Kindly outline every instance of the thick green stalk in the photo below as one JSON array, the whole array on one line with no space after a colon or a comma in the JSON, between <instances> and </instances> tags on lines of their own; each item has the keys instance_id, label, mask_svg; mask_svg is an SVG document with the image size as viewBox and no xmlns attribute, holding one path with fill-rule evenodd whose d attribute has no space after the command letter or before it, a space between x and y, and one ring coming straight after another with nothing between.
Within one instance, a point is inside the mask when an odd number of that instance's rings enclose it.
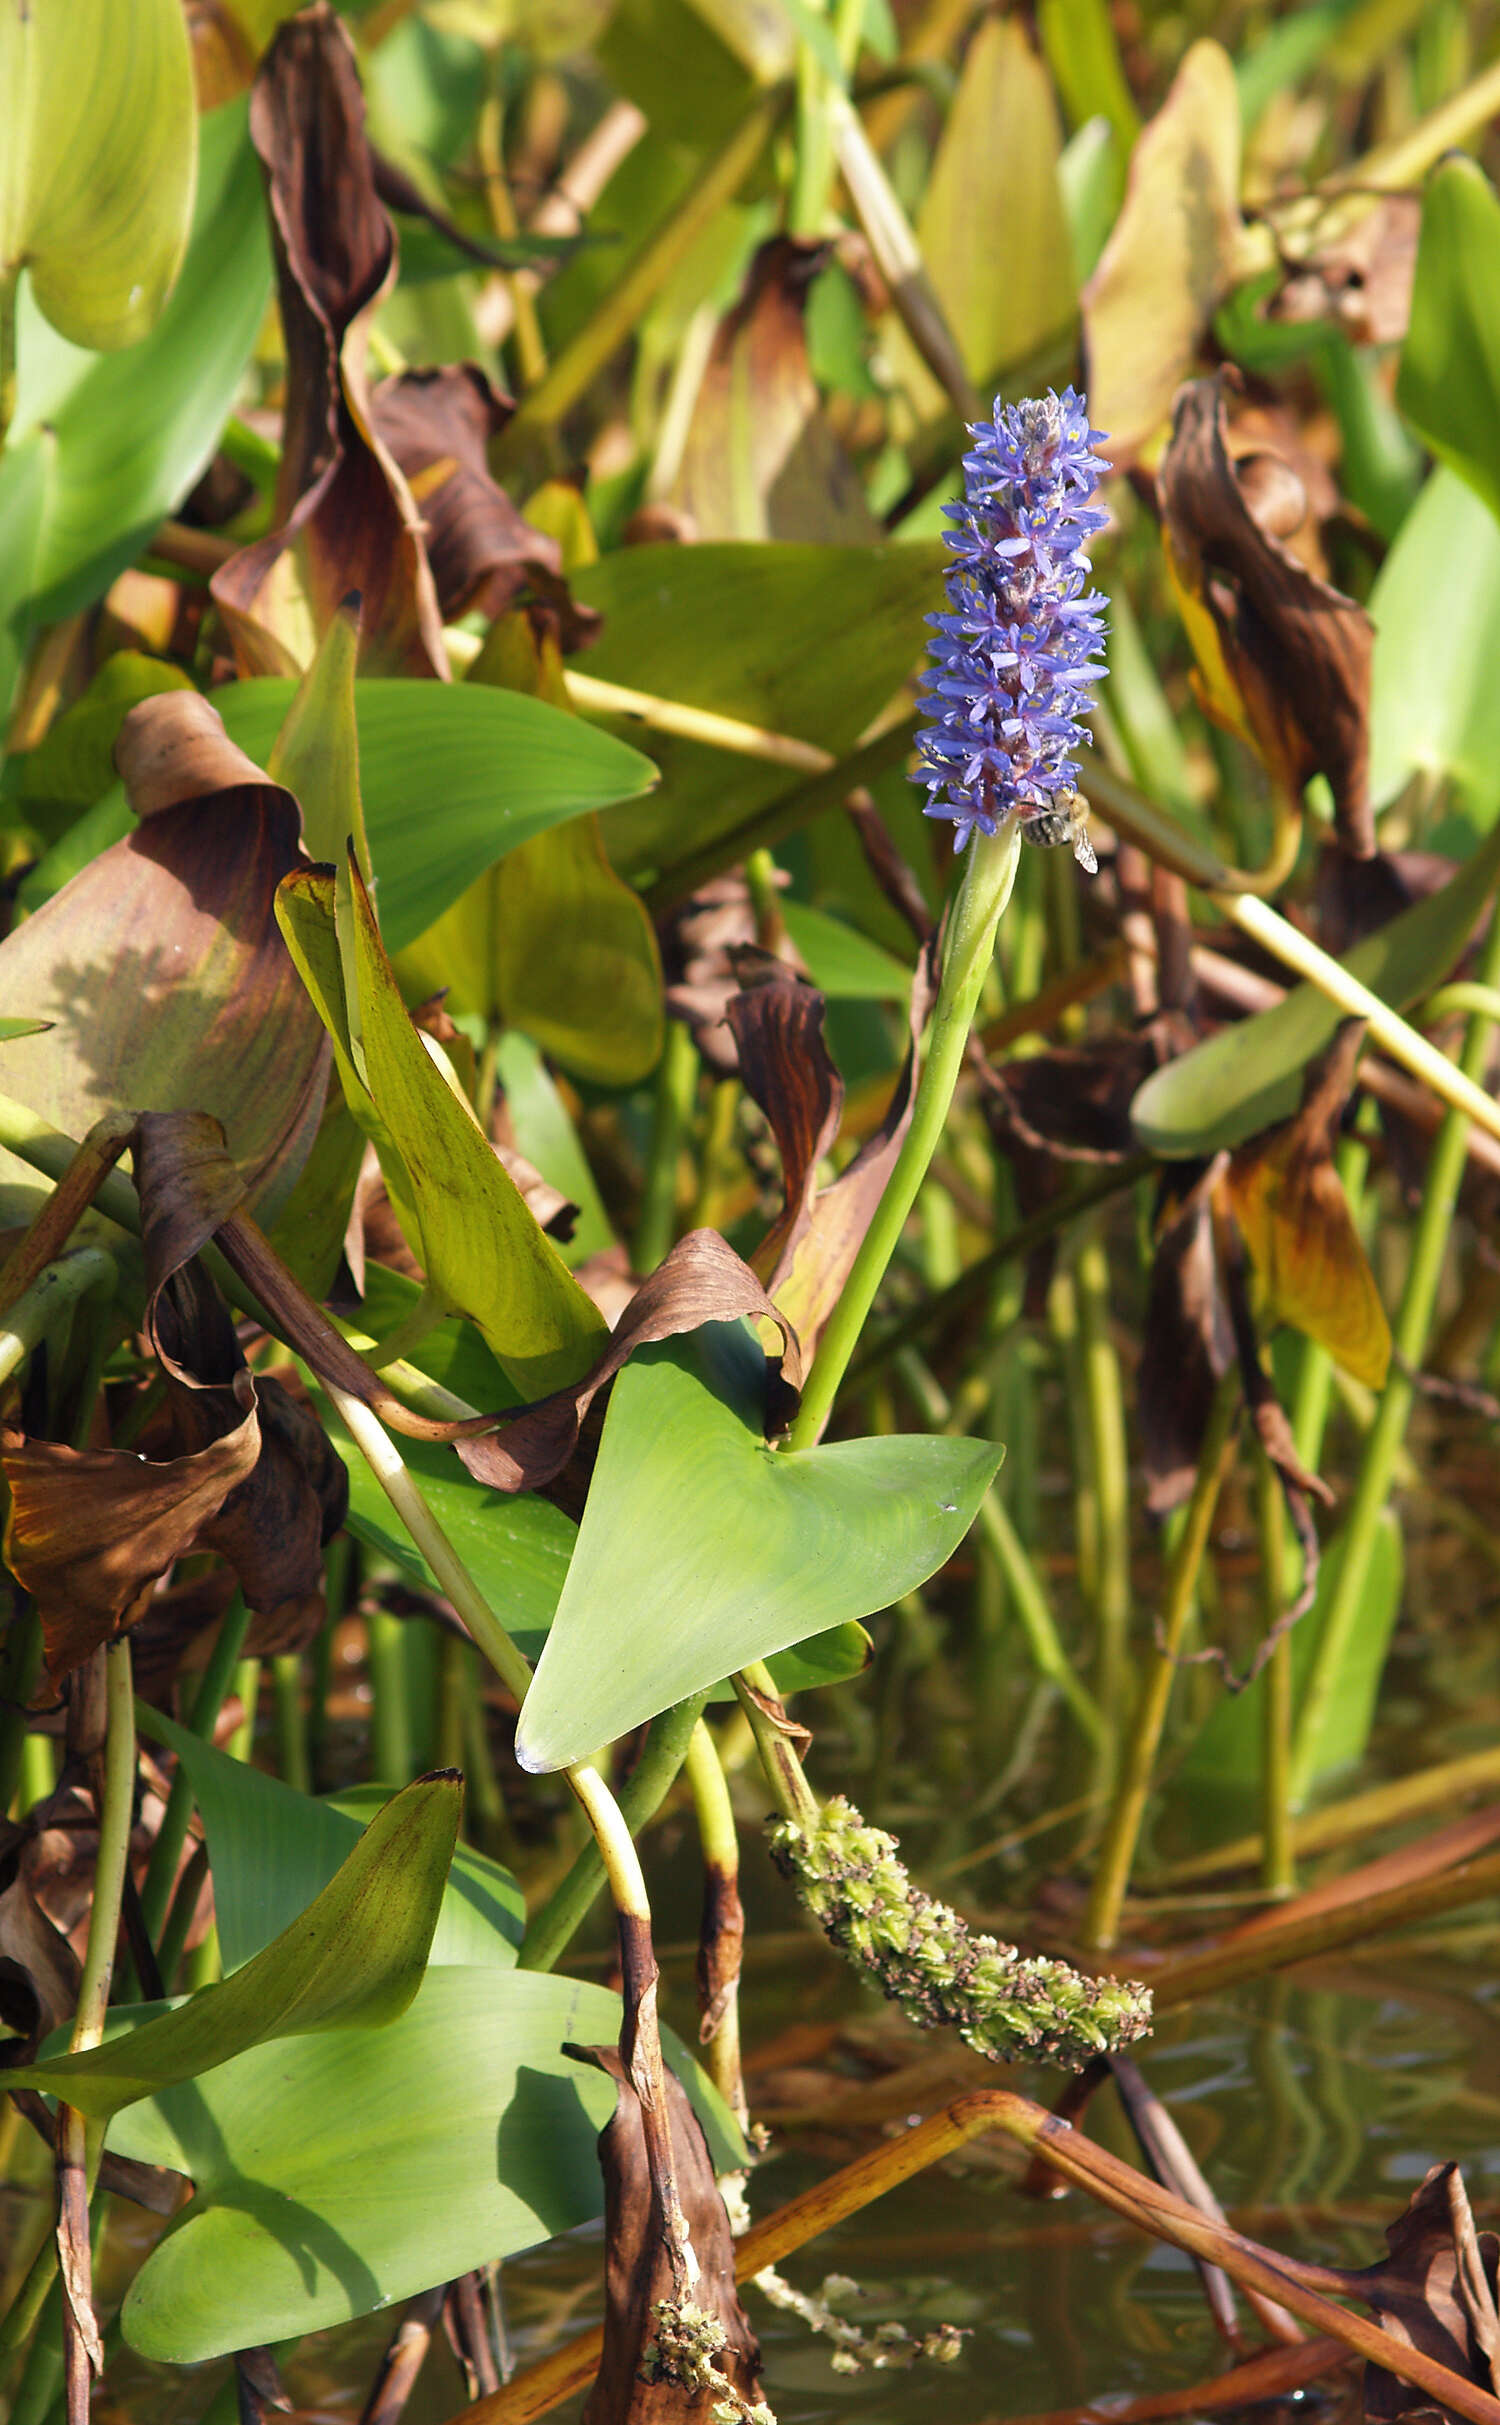
<instances>
[{"instance_id":1,"label":"thick green stalk","mask_svg":"<svg viewBox=\"0 0 1500 2425\"><path fill-rule=\"evenodd\" d=\"M685 1767L693 1797L705 1870L704 1911L699 1953L699 1985L702 2020L700 2033L707 2070L743 2127L749 2119L741 2066L738 1990L744 1915L738 1891L739 1841L728 1785L713 1735L700 1717L691 1734Z\"/></svg>"},{"instance_id":2,"label":"thick green stalk","mask_svg":"<svg viewBox=\"0 0 1500 2425\"><path fill-rule=\"evenodd\" d=\"M1238 1375L1232 1373L1220 1384L1202 1445L1192 1497L1168 1571L1162 1612L1161 1645L1147 1674L1126 1745L1121 1772L1094 1875L1084 1930L1084 1942L1092 1948L1105 1949L1115 1944L1177 1666L1177 1658L1202 1559L1207 1547L1220 1487L1232 1449L1232 1433L1239 1392Z\"/></svg>"},{"instance_id":3,"label":"thick green stalk","mask_svg":"<svg viewBox=\"0 0 1500 2425\"><path fill-rule=\"evenodd\" d=\"M1121 1707L1126 1695L1131 1597L1131 1506L1122 1381L1110 1326L1108 1259L1097 1222L1086 1222L1074 1269L1084 1394L1091 1449L1095 1516L1094 1610L1098 1631L1097 1698L1103 1708Z\"/></svg>"},{"instance_id":4,"label":"thick green stalk","mask_svg":"<svg viewBox=\"0 0 1500 2425\"><path fill-rule=\"evenodd\" d=\"M1359 1620L1380 1520L1394 1483L1396 1465L1416 1391L1407 1374L1421 1369L1467 1155L1469 1122L1463 1112L1451 1109L1445 1116L1430 1153L1402 1299L1394 1327L1394 1361L1364 1450L1354 1496L1344 1527L1343 1562L1328 1604L1302 1699L1294 1742L1292 1780L1294 1808L1303 1805L1312 1784L1319 1737ZM1458 1066L1461 1077L1473 1087L1483 1075L1492 1029L1491 1019L1477 1015L1470 1020ZM1493 988L1500 979L1500 914L1493 917L1479 972L1480 983Z\"/></svg>"},{"instance_id":5,"label":"thick green stalk","mask_svg":"<svg viewBox=\"0 0 1500 2425\"><path fill-rule=\"evenodd\" d=\"M824 1429L848 1364L944 1129L982 986L992 958L997 928L1013 887L1020 846L1019 825L1012 818L991 838L975 832L968 847L963 877L951 910L944 945L942 975L908 1133L841 1296L826 1327L787 1443L792 1450L814 1446Z\"/></svg>"},{"instance_id":6,"label":"thick green stalk","mask_svg":"<svg viewBox=\"0 0 1500 2425\"><path fill-rule=\"evenodd\" d=\"M638 1836L658 1810L681 1769L708 1695L702 1694L675 1705L654 1720L644 1750L616 1799L631 1834ZM606 1878L603 1861L597 1842L590 1840L546 1902L529 1920L518 1960L521 1968L545 1971L552 1969L586 1916Z\"/></svg>"}]
</instances>

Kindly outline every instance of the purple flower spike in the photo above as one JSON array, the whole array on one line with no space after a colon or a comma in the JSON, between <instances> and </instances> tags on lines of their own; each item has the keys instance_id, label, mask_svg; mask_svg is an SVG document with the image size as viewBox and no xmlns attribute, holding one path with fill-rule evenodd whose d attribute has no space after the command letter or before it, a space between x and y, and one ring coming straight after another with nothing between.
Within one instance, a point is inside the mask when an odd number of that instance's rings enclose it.
<instances>
[{"instance_id":1,"label":"purple flower spike","mask_svg":"<svg viewBox=\"0 0 1500 2425\"><path fill-rule=\"evenodd\" d=\"M1074 786L1092 689L1106 671L1099 659L1106 599L1090 589L1089 542L1108 517L1090 504L1106 462L1091 449L1104 434L1090 428L1083 400L1071 389L1007 408L996 402L994 421L971 426L974 447L963 459L965 497L946 507L955 562L946 575L948 611L928 617L937 635L919 709L928 722L919 739L918 781L930 792L926 815L954 820L956 851L963 848L976 826L987 835L1015 816L1025 839L1048 845L1070 842L1083 865L1095 865Z\"/></svg>"}]
</instances>

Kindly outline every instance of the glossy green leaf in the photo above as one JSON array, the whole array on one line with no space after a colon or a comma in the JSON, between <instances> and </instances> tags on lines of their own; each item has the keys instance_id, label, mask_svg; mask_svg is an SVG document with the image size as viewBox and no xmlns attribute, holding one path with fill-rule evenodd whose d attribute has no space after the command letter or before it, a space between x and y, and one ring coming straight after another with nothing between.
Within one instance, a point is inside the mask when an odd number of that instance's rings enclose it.
<instances>
[{"instance_id":1,"label":"glossy green leaf","mask_svg":"<svg viewBox=\"0 0 1500 2425\"><path fill-rule=\"evenodd\" d=\"M1004 1453L990 1442L898 1435L832 1444L793 1454L768 1449L757 1417L760 1353L739 1326L715 1324L683 1341L642 1349L617 1378L576 1546L554 1624L522 1711L516 1749L524 1767L539 1771L565 1766L696 1691L807 1636L886 1607L935 1573L962 1540Z\"/></svg>"},{"instance_id":2,"label":"glossy green leaf","mask_svg":"<svg viewBox=\"0 0 1500 2425\"><path fill-rule=\"evenodd\" d=\"M421 1981L458 1829L463 1791L455 1775L419 1779L393 1799L362 1834L330 1883L282 1934L230 1977L93 2050L59 2055L10 2075L12 2085L29 2085L64 2098L87 2114L105 2119L138 2099L195 2080L236 2055L274 2039L327 2029L371 2029L394 2020L407 2009Z\"/></svg>"},{"instance_id":3,"label":"glossy green leaf","mask_svg":"<svg viewBox=\"0 0 1500 2425\"><path fill-rule=\"evenodd\" d=\"M596 2138L615 2107L612 2083L563 2054L565 2044L613 2044L620 2033L620 2000L597 1985L532 1972L433 1967L409 2011L389 2029L340 2031L242 2055L192 2086L135 2106L110 2127L113 2150L190 2173L197 2191L138 2273L122 2312L126 2340L144 2357L196 2362L257 2339L283 2340L330 2326L551 2238L599 2215L604 2201ZM721 2169L743 2160L735 2129L684 2049L664 2031L667 2055L692 2094Z\"/></svg>"},{"instance_id":4,"label":"glossy green leaf","mask_svg":"<svg viewBox=\"0 0 1500 2425\"><path fill-rule=\"evenodd\" d=\"M468 1313L508 1377L525 1396L536 1396L577 1377L589 1364L606 1329L601 1315L568 1272L480 1131L471 1111L449 1089L408 1018L368 897L356 878L335 912L335 878L321 870L290 877L278 892L278 913L289 948L331 1036L352 1108L380 1149L387 1186L433 1286L453 1310Z\"/></svg>"},{"instance_id":5,"label":"glossy green leaf","mask_svg":"<svg viewBox=\"0 0 1500 2425\"><path fill-rule=\"evenodd\" d=\"M838 755L848 751L915 668L926 646L925 613L939 605L946 551L939 541L868 548L777 543L714 542L692 547L646 546L622 549L573 576L575 594L605 614L605 628L587 663L591 676L800 738ZM653 798L608 812L603 829L612 863L628 876L669 866L740 824L756 808L807 779L803 774L654 731L644 737L662 773Z\"/></svg>"},{"instance_id":6,"label":"glossy green leaf","mask_svg":"<svg viewBox=\"0 0 1500 2425\"><path fill-rule=\"evenodd\" d=\"M1500 806L1500 689L1493 672L1500 655L1500 522L1458 473L1440 467L1432 474L1404 522L1377 578L1369 605L1375 625L1370 729L1372 797L1378 807L1394 799L1415 775L1432 788L1447 784L1457 813L1482 828L1492 823Z\"/></svg>"},{"instance_id":7,"label":"glossy green leaf","mask_svg":"<svg viewBox=\"0 0 1500 2425\"><path fill-rule=\"evenodd\" d=\"M1303 1068L1326 1046L1346 1014L1309 982L1294 987L1279 1005L1228 1027L1154 1074L1132 1100L1131 1121L1143 1147L1167 1158L1205 1155L1236 1144L1297 1111ZM1347 954L1342 965L1396 1010L1404 1009L1442 981L1456 960L1500 872L1500 832L1498 827L1442 890L1398 916Z\"/></svg>"},{"instance_id":8,"label":"glossy green leaf","mask_svg":"<svg viewBox=\"0 0 1500 2425\"><path fill-rule=\"evenodd\" d=\"M136 343L157 323L182 262L192 216L198 128L191 50L180 0L30 0L0 12L0 282L26 266L39 305L49 322L79 347L120 348Z\"/></svg>"},{"instance_id":9,"label":"glossy green leaf","mask_svg":"<svg viewBox=\"0 0 1500 2425\"><path fill-rule=\"evenodd\" d=\"M1402 1597L1404 1564L1401 1530L1396 1514L1388 1508L1382 1513L1376 1533L1359 1625L1351 1633L1347 1658L1331 1694L1310 1767L1310 1782L1358 1762L1367 1746L1378 1691ZM1219 1700L1190 1747L1174 1784L1194 1797L1212 1800L1229 1824L1248 1816L1262 1770L1267 1681L1264 1673L1240 1693ZM1324 1549L1315 1602L1290 1635L1295 1707L1316 1653L1326 1611L1342 1566L1345 1536L1341 1529Z\"/></svg>"},{"instance_id":10,"label":"glossy green leaf","mask_svg":"<svg viewBox=\"0 0 1500 2425\"><path fill-rule=\"evenodd\" d=\"M22 281L18 331L18 392L12 440L44 427L54 433L56 470L33 587L40 620L55 621L97 598L190 490L214 451L261 325L270 293L271 269L259 165L249 142L245 106L235 102L202 121L198 195L189 250L170 302L148 338L117 355L85 352L50 329Z\"/></svg>"},{"instance_id":11,"label":"glossy green leaf","mask_svg":"<svg viewBox=\"0 0 1500 2425\"><path fill-rule=\"evenodd\" d=\"M800 902L784 900L778 905L787 933L819 989L830 999L904 1001L911 987L911 970L893 955L842 920Z\"/></svg>"},{"instance_id":12,"label":"glossy green leaf","mask_svg":"<svg viewBox=\"0 0 1500 2425\"><path fill-rule=\"evenodd\" d=\"M360 786L386 944L393 953L416 941L479 875L523 841L559 823L645 791L655 781L655 768L639 752L579 718L521 693L481 685L370 679L356 685ZM215 698L232 738L263 764L290 706L295 685L282 679L235 684Z\"/></svg>"},{"instance_id":13,"label":"glossy green leaf","mask_svg":"<svg viewBox=\"0 0 1500 2425\"><path fill-rule=\"evenodd\" d=\"M1409 325L1398 374L1397 401L1403 414L1431 451L1468 483L1500 517L1500 200L1477 162L1454 152L1435 169L1426 187Z\"/></svg>"},{"instance_id":14,"label":"glossy green leaf","mask_svg":"<svg viewBox=\"0 0 1500 2425\"><path fill-rule=\"evenodd\" d=\"M402 1456L452 1545L525 1656L539 1660L560 1598L577 1531L572 1522L548 1501L532 1494L514 1496L490 1490L467 1473L451 1449L439 1444L402 1441ZM438 1593L439 1585L331 1408L319 1399L319 1414L348 1471L350 1490L347 1530L393 1563L419 1587ZM788 1695L844 1681L864 1671L870 1656L870 1639L861 1625L846 1622L773 1656L768 1663L779 1690ZM451 1387L457 1386L451 1371L435 1371L428 1339L415 1360ZM727 1702L735 1697L727 1682L714 1696Z\"/></svg>"},{"instance_id":15,"label":"glossy green leaf","mask_svg":"<svg viewBox=\"0 0 1500 2425\"><path fill-rule=\"evenodd\" d=\"M365 1806L313 1799L243 1760L235 1759L144 1704L139 1707L140 1731L172 1748L190 1780L209 1848L217 1930L226 1976L236 1971L292 1924L334 1877L359 1840L364 1827L392 1799L387 1789L373 1785L360 1796ZM524 1928L524 1900L512 1873L467 1846L457 1846L447 1875L428 1958L430 1964L513 1965Z\"/></svg>"}]
</instances>

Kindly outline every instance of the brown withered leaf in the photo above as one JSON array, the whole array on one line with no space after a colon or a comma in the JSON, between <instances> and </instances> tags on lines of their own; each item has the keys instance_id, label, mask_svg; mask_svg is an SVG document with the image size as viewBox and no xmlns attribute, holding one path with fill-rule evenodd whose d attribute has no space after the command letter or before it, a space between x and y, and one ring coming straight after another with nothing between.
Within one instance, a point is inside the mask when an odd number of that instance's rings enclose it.
<instances>
[{"instance_id":1,"label":"brown withered leaf","mask_svg":"<svg viewBox=\"0 0 1500 2425\"><path fill-rule=\"evenodd\" d=\"M811 988L789 994L779 982L756 986L735 996L725 1017L736 1039L746 1089L765 1111L783 1155L784 1209L754 1258L781 1315L793 1325L804 1356L811 1356L843 1287L904 1140L912 1116L918 1049L936 987L935 953L931 944L918 959L908 1009L908 1049L880 1124L837 1178L820 1192L815 1189L816 1168L837 1130L843 1089L821 1039L825 1000Z\"/></svg>"},{"instance_id":2,"label":"brown withered leaf","mask_svg":"<svg viewBox=\"0 0 1500 2425\"><path fill-rule=\"evenodd\" d=\"M352 42L325 0L281 24L256 76L250 107L250 133L265 169L287 362L287 393L282 459L271 534L234 554L210 582L242 674L300 674L349 591L362 594L362 669L448 678L437 595L421 539L420 517L404 478L374 427L363 368L364 318L395 275L396 238L379 196Z\"/></svg>"},{"instance_id":3,"label":"brown withered leaf","mask_svg":"<svg viewBox=\"0 0 1500 2425\"><path fill-rule=\"evenodd\" d=\"M724 1018L734 1039L744 1086L770 1123L782 1166L784 1199L782 1211L752 1258L754 1269L768 1280L777 1273L787 1252L806 1232L815 1198L817 1170L837 1135L844 1098L843 1082L828 1053L823 1034L826 1009L824 996L782 963L765 954L753 972L755 980L729 999Z\"/></svg>"},{"instance_id":4,"label":"brown withered leaf","mask_svg":"<svg viewBox=\"0 0 1500 2425\"><path fill-rule=\"evenodd\" d=\"M1401 343L1408 328L1422 206L1419 192L1336 196L1324 204L1312 238L1300 240L1282 285L1265 306L1265 318L1281 323L1335 322L1354 345Z\"/></svg>"},{"instance_id":5,"label":"brown withered leaf","mask_svg":"<svg viewBox=\"0 0 1500 2425\"><path fill-rule=\"evenodd\" d=\"M1368 724L1373 628L1365 609L1307 570L1283 541L1259 522L1228 449L1224 372L1186 385L1177 396L1172 437L1156 475L1174 576L1207 615L1259 748L1274 773L1296 796L1313 773L1324 772L1333 791L1338 840L1355 857L1368 858L1376 847L1368 791ZM1270 494L1263 478L1258 484L1263 503Z\"/></svg>"},{"instance_id":6,"label":"brown withered leaf","mask_svg":"<svg viewBox=\"0 0 1500 2425\"><path fill-rule=\"evenodd\" d=\"M0 1854L0 2032L0 2066L12 2067L30 2063L43 2038L71 2017L77 2005L81 1966L67 1938L38 1902L33 1876L46 1815L44 1804L19 1823L4 1822Z\"/></svg>"},{"instance_id":7,"label":"brown withered leaf","mask_svg":"<svg viewBox=\"0 0 1500 2425\"><path fill-rule=\"evenodd\" d=\"M1300 1112L1234 1153L1225 1172L1224 1190L1273 1321L1286 1321L1322 1346L1353 1376L1375 1390L1384 1387L1392 1349L1388 1320L1332 1156L1340 1118L1350 1092L1364 1033L1362 1022L1348 1022L1327 1051L1308 1071Z\"/></svg>"},{"instance_id":8,"label":"brown withered leaf","mask_svg":"<svg viewBox=\"0 0 1500 2425\"><path fill-rule=\"evenodd\" d=\"M422 517L426 549L444 622L476 610L492 620L505 613L539 573L553 584L561 580L562 562L559 541L531 527L488 469L487 443L511 418L514 408L476 364L464 363L402 373L377 385L372 398L373 427L405 477Z\"/></svg>"},{"instance_id":9,"label":"brown withered leaf","mask_svg":"<svg viewBox=\"0 0 1500 2425\"><path fill-rule=\"evenodd\" d=\"M778 235L761 246L749 267L742 296L716 332L668 502L690 516L700 538L870 544L881 536L851 462L830 427L808 363L804 317L809 287L828 259L828 247Z\"/></svg>"},{"instance_id":10,"label":"brown withered leaf","mask_svg":"<svg viewBox=\"0 0 1500 2425\"><path fill-rule=\"evenodd\" d=\"M1216 1162L1203 1169L1185 1192L1165 1195L1147 1301L1137 1382L1137 1402L1148 1508L1162 1516L1187 1499L1195 1481L1203 1439L1218 1384L1235 1357L1234 1335L1219 1281L1213 1223L1212 1194L1220 1166Z\"/></svg>"},{"instance_id":11,"label":"brown withered leaf","mask_svg":"<svg viewBox=\"0 0 1500 2425\"><path fill-rule=\"evenodd\" d=\"M323 1108L331 1048L277 928L273 907L277 883L302 860L297 803L231 744L215 711L197 693L177 691L142 701L122 724L116 758L140 824L91 863L0 945L0 1009L45 1006L55 1025L43 1051L0 1044L0 1086L69 1135L82 1136L106 1112L146 1106L210 1111L222 1122L241 1181L260 1204L274 1210L311 1146Z\"/></svg>"},{"instance_id":12,"label":"brown withered leaf","mask_svg":"<svg viewBox=\"0 0 1500 2425\"><path fill-rule=\"evenodd\" d=\"M708 1066L722 1075L738 1075L738 1054L732 1030L725 1022L729 1005L739 991L771 980L779 964L795 975L807 974L777 915L773 932L765 932L743 873L734 870L709 882L662 919L659 929L665 980L664 1004L668 1013L691 1026L698 1049ZM783 885L789 880L778 870L778 882Z\"/></svg>"},{"instance_id":13,"label":"brown withered leaf","mask_svg":"<svg viewBox=\"0 0 1500 2425\"><path fill-rule=\"evenodd\" d=\"M663 2372L656 2304L673 2299L674 2285L649 2171L640 2102L615 2048L573 2048L567 2051L601 2070L617 2084L617 2110L598 2141L605 2188L606 2314L599 2372L583 2412L584 2425L700 2425L715 2407L712 2390L689 2386ZM760 2348L735 2291L734 2243L704 2137L684 2090L670 2070L666 2075L669 2126L679 2197L700 2271L691 2294L694 2305L718 2324L725 2339L713 2362L743 2401L754 2403L760 2398Z\"/></svg>"},{"instance_id":14,"label":"brown withered leaf","mask_svg":"<svg viewBox=\"0 0 1500 2425\"><path fill-rule=\"evenodd\" d=\"M1452 2162L1431 2168L1401 2218L1386 2229L1389 2255L1381 2264L1347 2275L1349 2291L1370 2304L1382 2326L1399 2340L1427 2354L1488 2392L1500 2392L1496 2363L1500 2348L1496 2295L1500 2242L1492 2232L1477 2232L1460 2168ZM1392 2425L1396 2418L1434 2416L1458 2422L1428 2394L1372 2363L1365 2377L1365 2414L1376 2425Z\"/></svg>"},{"instance_id":15,"label":"brown withered leaf","mask_svg":"<svg viewBox=\"0 0 1500 2425\"><path fill-rule=\"evenodd\" d=\"M118 1637L144 1612L156 1583L194 1544L233 1488L247 1480L259 1455L259 1430L251 1391L247 1391L238 1423L203 1451L156 1464L123 1452L83 1451L9 1430L0 1433L0 1459L12 1497L4 1544L6 1563L37 1603L49 1672L57 1679L80 1665L96 1647Z\"/></svg>"},{"instance_id":16,"label":"brown withered leaf","mask_svg":"<svg viewBox=\"0 0 1500 2425\"><path fill-rule=\"evenodd\" d=\"M1130 1103L1138 1089L1170 1055L1170 1043L1182 1041L1176 1029L1159 1020L1132 1032L1105 1033L1074 1049L1066 1047L986 1066L984 1081L986 1115L1001 1144L1017 1141L1030 1149L1068 1162L1105 1163L1124 1160L1137 1149L1128 1114Z\"/></svg>"},{"instance_id":17,"label":"brown withered leaf","mask_svg":"<svg viewBox=\"0 0 1500 2425\"><path fill-rule=\"evenodd\" d=\"M797 1331L751 1270L717 1232L696 1229L677 1242L655 1272L636 1290L602 1356L580 1381L499 1419L499 1429L480 1436L459 1436L455 1441L461 1461L476 1478L508 1493L538 1488L558 1477L578 1446L583 1420L596 1397L638 1347L684 1334L709 1323L746 1315L775 1323L783 1338L782 1379L795 1390L802 1378L803 1352Z\"/></svg>"}]
</instances>

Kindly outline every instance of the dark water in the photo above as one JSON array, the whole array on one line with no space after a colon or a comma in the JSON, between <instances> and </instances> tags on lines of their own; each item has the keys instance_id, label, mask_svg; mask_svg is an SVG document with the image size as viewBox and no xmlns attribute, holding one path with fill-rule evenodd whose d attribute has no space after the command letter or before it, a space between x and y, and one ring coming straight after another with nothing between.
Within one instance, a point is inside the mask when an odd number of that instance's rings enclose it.
<instances>
[{"instance_id":1,"label":"dark water","mask_svg":"<svg viewBox=\"0 0 1500 2425\"><path fill-rule=\"evenodd\" d=\"M1500 1915L1483 1905L1378 1948L1316 1962L1167 2017L1138 2054L1146 2079L1167 2104L1233 2224L1280 2250L1327 2262L1366 2265L1384 2254L1383 2233L1433 2162L1460 2159L1480 2222L1500 2220ZM989 2139L851 2219L782 2269L804 2291L835 2270L861 2282L860 2323L964 2327L961 2355L945 2368L839 2375L824 2344L751 2291L746 2299L765 2348L767 2392L783 2425L977 2424L1192 2385L1229 2364L1190 2263L1075 2195L1040 2204L1018 2193L1019 2158ZM963 2056L903 2112L892 2079L935 2049L860 1991L836 1957L798 1923L787 1892L761 1856L750 1827L744 1856L751 1919L744 2019L754 2105L774 2115L772 2151L751 2186L760 2216L871 2145L874 2130L849 2126L848 2099L873 2095L882 2131L996 2077L1049 2102L1061 2084L1055 2073L994 2074ZM1476 1623L1399 1642L1373 1775L1455 1755L1493 1737L1496 1709L1491 1624ZM521 2365L597 2318L601 2249L595 2229L511 2261L504 2273L506 2311ZM393 2319L384 2314L309 2340L283 2360L298 2413L310 2419L356 2420ZM690 2037L697 1858L689 1830L675 1821L651 1839L653 1891L666 1958L664 2015ZM224 2371L150 2369L123 2354L94 2406L102 2425L194 2425L206 2416ZM917 1874L932 1879L976 1832L961 1798L933 1784L900 1817ZM5 2168L0 2226L11 2265L35 2243L50 2198L39 2160L23 2137ZM459 2370L439 2340L406 2414L413 2425L443 2425L464 2403ZM114 2204L103 2257L105 2298L119 2295L156 2226ZM972 1909L989 1895L1023 1909L1037 1876L987 1866L950 1889ZM1104 2089L1087 2115L1089 2133L1132 2164L1140 2160L1112 2089ZM601 1925L579 1950L598 1975L607 1939ZM1337 1858L1339 1868L1387 1849L1378 1838ZM1308 2416L1333 2415L1321 2389L1300 2404Z\"/></svg>"}]
</instances>

